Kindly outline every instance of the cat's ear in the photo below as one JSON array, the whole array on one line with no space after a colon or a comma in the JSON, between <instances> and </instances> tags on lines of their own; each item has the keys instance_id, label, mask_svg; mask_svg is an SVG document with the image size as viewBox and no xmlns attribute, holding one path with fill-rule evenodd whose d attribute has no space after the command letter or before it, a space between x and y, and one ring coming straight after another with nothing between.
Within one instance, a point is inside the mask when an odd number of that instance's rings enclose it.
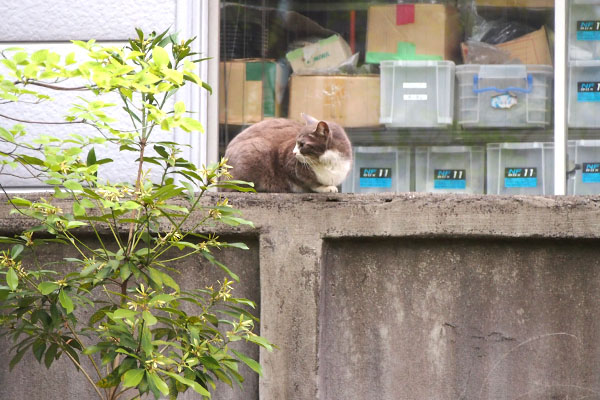
<instances>
[{"instance_id":1,"label":"cat's ear","mask_svg":"<svg viewBox=\"0 0 600 400\"><path fill-rule=\"evenodd\" d=\"M306 125L310 125L317 124L319 121L315 118L307 114L303 113L301 113L302 118L305 120L306 124Z\"/></svg>"},{"instance_id":2,"label":"cat's ear","mask_svg":"<svg viewBox=\"0 0 600 400\"><path fill-rule=\"evenodd\" d=\"M327 137L328 136L330 132L329 127L327 123L323 121L319 121L321 122L318 122L317 127L315 131L316 134Z\"/></svg>"}]
</instances>

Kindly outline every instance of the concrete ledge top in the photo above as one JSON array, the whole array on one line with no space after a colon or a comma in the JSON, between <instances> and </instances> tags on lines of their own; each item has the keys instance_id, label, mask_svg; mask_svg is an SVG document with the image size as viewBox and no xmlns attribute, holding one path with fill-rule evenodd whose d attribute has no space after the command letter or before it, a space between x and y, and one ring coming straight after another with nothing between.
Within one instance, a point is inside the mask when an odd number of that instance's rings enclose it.
<instances>
[{"instance_id":1,"label":"concrete ledge top","mask_svg":"<svg viewBox=\"0 0 600 400\"><path fill-rule=\"evenodd\" d=\"M324 238L353 237L451 236L538 237L565 238L600 238L600 196L512 196L410 193L358 194L286 194L208 193L204 205L212 205L217 198L226 196L233 206L242 210L244 217L253 221L257 229L244 228L216 227L216 231L259 235L274 232L284 232L298 231ZM16 213L10 214L11 206L0 195L0 231L5 233L19 231L32 223ZM32 200L47 196L46 192L19 195ZM71 210L70 201L61 201L59 205L64 210Z\"/></svg>"}]
</instances>

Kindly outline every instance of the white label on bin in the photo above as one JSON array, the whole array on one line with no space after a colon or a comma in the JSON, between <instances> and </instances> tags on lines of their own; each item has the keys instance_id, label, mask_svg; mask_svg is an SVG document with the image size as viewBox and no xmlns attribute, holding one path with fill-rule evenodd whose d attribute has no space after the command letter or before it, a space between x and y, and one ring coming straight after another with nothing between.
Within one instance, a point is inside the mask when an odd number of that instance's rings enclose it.
<instances>
[{"instance_id":1,"label":"white label on bin","mask_svg":"<svg viewBox=\"0 0 600 400\"><path fill-rule=\"evenodd\" d=\"M495 96L491 98L491 107L495 109L509 109L518 104L517 97L509 94L503 94L501 95Z\"/></svg>"},{"instance_id":2,"label":"white label on bin","mask_svg":"<svg viewBox=\"0 0 600 400\"><path fill-rule=\"evenodd\" d=\"M425 82L404 82L403 84L403 88L406 89L426 89L427 87L427 83Z\"/></svg>"},{"instance_id":3,"label":"white label on bin","mask_svg":"<svg viewBox=\"0 0 600 400\"><path fill-rule=\"evenodd\" d=\"M428 97L427 96L426 94L405 94L404 93L403 98L405 101L426 101Z\"/></svg>"}]
</instances>

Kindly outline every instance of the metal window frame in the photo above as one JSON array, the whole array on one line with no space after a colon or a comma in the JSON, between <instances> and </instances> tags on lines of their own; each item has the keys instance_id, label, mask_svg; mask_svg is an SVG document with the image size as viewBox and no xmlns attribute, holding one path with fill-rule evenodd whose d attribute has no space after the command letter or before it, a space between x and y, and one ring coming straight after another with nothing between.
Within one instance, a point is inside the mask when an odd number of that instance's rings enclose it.
<instances>
[{"instance_id":1,"label":"metal window frame","mask_svg":"<svg viewBox=\"0 0 600 400\"><path fill-rule=\"evenodd\" d=\"M555 23L554 64L554 153L554 195L565 195L567 190L567 145L568 139L567 116L567 98L568 94L567 79L567 23L568 19L567 10L567 1L563 0L555 0L555 13L554 17Z\"/></svg>"},{"instance_id":2,"label":"metal window frame","mask_svg":"<svg viewBox=\"0 0 600 400\"><path fill-rule=\"evenodd\" d=\"M554 65L554 188L554 195L565 195L567 191L567 145L568 139L567 116L567 97L568 93L567 80L567 28L568 14L567 0L555 0L554 17L555 22ZM209 96L206 109L207 113L207 126L206 160L210 163L218 161L218 112L219 102L218 83L219 41L220 1L201 0L205 10L206 19L201 19L203 25L208 28L202 32L207 38L208 57L212 57L208 62L207 81L213 88L213 94ZM194 0L178 0L180 1L189 2Z\"/></svg>"}]
</instances>

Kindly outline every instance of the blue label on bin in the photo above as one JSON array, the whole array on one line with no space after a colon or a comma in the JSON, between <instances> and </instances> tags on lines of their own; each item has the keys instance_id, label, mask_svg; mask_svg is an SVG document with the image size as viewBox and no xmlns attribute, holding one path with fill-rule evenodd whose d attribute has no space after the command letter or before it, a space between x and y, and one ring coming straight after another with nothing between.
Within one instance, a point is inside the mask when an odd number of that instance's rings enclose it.
<instances>
[{"instance_id":1,"label":"blue label on bin","mask_svg":"<svg viewBox=\"0 0 600 400\"><path fill-rule=\"evenodd\" d=\"M359 187L364 188L392 188L392 168L361 168L360 171L359 183Z\"/></svg>"},{"instance_id":2,"label":"blue label on bin","mask_svg":"<svg viewBox=\"0 0 600 400\"><path fill-rule=\"evenodd\" d=\"M450 169L434 169L434 189L466 189L466 170L462 169L458 170Z\"/></svg>"},{"instance_id":3,"label":"blue label on bin","mask_svg":"<svg viewBox=\"0 0 600 400\"><path fill-rule=\"evenodd\" d=\"M583 163L582 170L582 183L600 183L600 161L595 163Z\"/></svg>"},{"instance_id":4,"label":"blue label on bin","mask_svg":"<svg viewBox=\"0 0 600 400\"><path fill-rule=\"evenodd\" d=\"M577 21L577 40L584 41L591 41L600 40L600 21Z\"/></svg>"},{"instance_id":5,"label":"blue label on bin","mask_svg":"<svg viewBox=\"0 0 600 400\"><path fill-rule=\"evenodd\" d=\"M520 168L505 168L504 180L504 184L505 188L533 188L537 187L537 168Z\"/></svg>"},{"instance_id":6,"label":"blue label on bin","mask_svg":"<svg viewBox=\"0 0 600 400\"><path fill-rule=\"evenodd\" d=\"M577 98L578 102L600 102L600 82L577 82Z\"/></svg>"}]
</instances>

